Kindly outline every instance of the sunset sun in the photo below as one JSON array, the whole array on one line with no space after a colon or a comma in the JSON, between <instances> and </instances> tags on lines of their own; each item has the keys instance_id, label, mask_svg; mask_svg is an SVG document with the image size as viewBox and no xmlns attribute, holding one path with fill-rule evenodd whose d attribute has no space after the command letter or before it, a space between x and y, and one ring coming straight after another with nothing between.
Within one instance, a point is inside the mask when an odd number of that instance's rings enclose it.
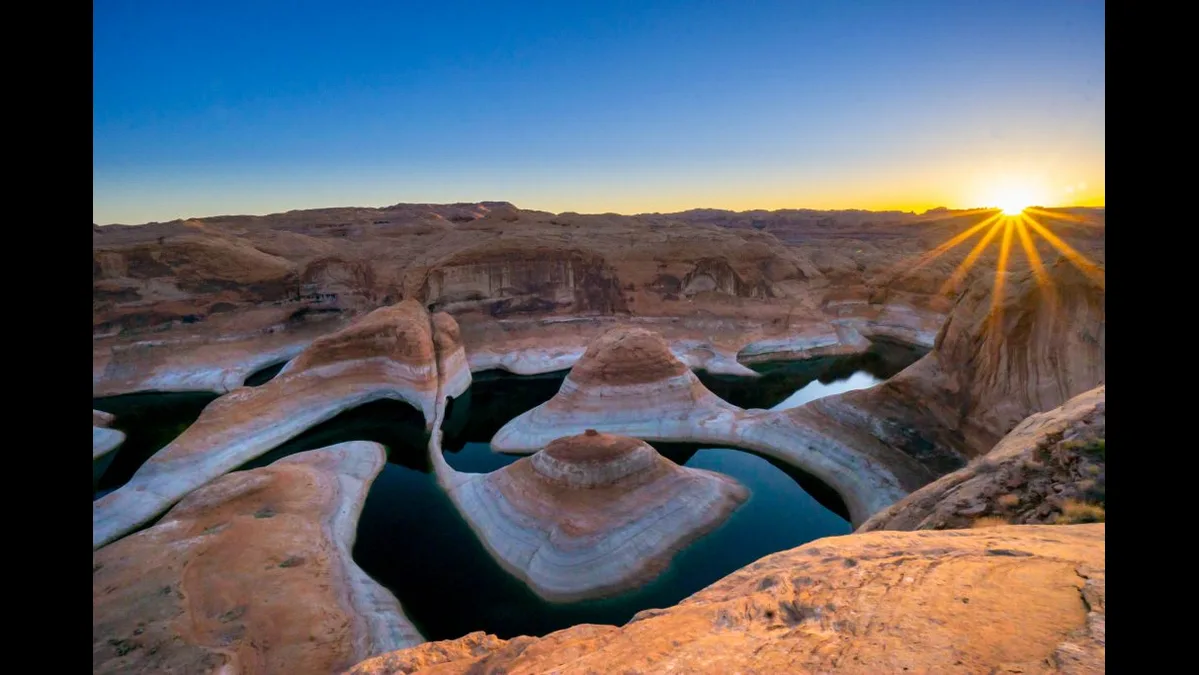
<instances>
[{"instance_id":1,"label":"sunset sun","mask_svg":"<svg viewBox=\"0 0 1199 675\"><path fill-rule=\"evenodd\" d=\"M1025 212L1028 208L1037 204L1036 197L1033 190L1013 187L1007 187L996 192L992 202L996 206L1002 210L1004 216L1017 216Z\"/></svg>"}]
</instances>

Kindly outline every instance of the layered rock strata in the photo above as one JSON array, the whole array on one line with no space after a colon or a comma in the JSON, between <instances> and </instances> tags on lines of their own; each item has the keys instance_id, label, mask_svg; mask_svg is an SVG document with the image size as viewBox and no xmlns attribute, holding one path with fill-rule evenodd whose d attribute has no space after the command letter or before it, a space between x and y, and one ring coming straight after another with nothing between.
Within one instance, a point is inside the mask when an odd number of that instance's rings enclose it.
<instances>
[{"instance_id":1,"label":"layered rock strata","mask_svg":"<svg viewBox=\"0 0 1199 675\"><path fill-rule=\"evenodd\" d=\"M915 459L937 477L961 468L969 459L984 454L1028 415L1049 410L1105 382L1105 290L1101 280L1102 268L1085 273L1077 265L1062 258L1038 271L987 276L966 288L940 332L933 350L919 361L886 382L872 388L825 398L786 412L795 423L817 429L830 436L852 438L867 434Z\"/></svg>"},{"instance_id":2,"label":"layered rock strata","mask_svg":"<svg viewBox=\"0 0 1199 675\"><path fill-rule=\"evenodd\" d=\"M212 402L191 427L146 462L125 486L93 503L93 548L103 545L148 521L195 488L280 445L291 438L345 410L375 400L387 398L405 401L422 411L431 429L439 401L465 392L471 379L451 316L431 319L424 307L411 299L396 305L378 309L339 332L317 339L276 377L260 387L242 387ZM435 325L447 334L435 337Z\"/></svg>"},{"instance_id":3,"label":"layered rock strata","mask_svg":"<svg viewBox=\"0 0 1199 675\"><path fill-rule=\"evenodd\" d=\"M117 448L125 439L125 434L119 430L109 427L114 419L112 415L103 411L93 410L93 458L94 462Z\"/></svg>"},{"instance_id":4,"label":"layered rock strata","mask_svg":"<svg viewBox=\"0 0 1199 675\"><path fill-rule=\"evenodd\" d=\"M455 640L430 643L368 660L347 671L352 675L455 674L491 672L525 675L554 672L563 675L616 672L761 673L843 673L873 675L880 673L1097 673L1105 670L1105 524L1058 526L1012 526L949 532L876 532L823 539L763 558L669 608L642 611L624 626L579 625L538 638L525 637L503 640L477 632Z\"/></svg>"},{"instance_id":5,"label":"layered rock strata","mask_svg":"<svg viewBox=\"0 0 1199 675\"><path fill-rule=\"evenodd\" d=\"M914 461L863 433L849 439L824 436L816 428L795 423L784 414L767 411L744 411L712 394L685 365L674 356L662 337L643 329L622 327L609 331L591 344L550 401L510 421L496 433L490 444L500 452L536 452L556 438L580 433L589 428L609 433L627 435L646 440L727 445L762 452L815 475L842 495L855 525L932 479Z\"/></svg>"},{"instance_id":6,"label":"layered rock strata","mask_svg":"<svg viewBox=\"0 0 1199 675\"><path fill-rule=\"evenodd\" d=\"M1072 398L1059 408L1029 416L988 453L959 470L942 477L872 517L858 531L889 530L953 529L998 524L1049 524L1105 520L1105 386L1101 386Z\"/></svg>"},{"instance_id":7,"label":"layered rock strata","mask_svg":"<svg viewBox=\"0 0 1199 675\"><path fill-rule=\"evenodd\" d=\"M678 466L640 440L588 431L583 434L557 439L535 454L490 474L462 474L455 472L434 452L438 474L454 501L490 552L508 571L525 581L538 595L552 601L573 601L615 594L647 583L667 567L677 551L719 525L748 497L748 490L729 477L717 473Z\"/></svg>"},{"instance_id":8,"label":"layered rock strata","mask_svg":"<svg viewBox=\"0 0 1199 675\"><path fill-rule=\"evenodd\" d=\"M368 577L351 559L358 518L369 488L386 461L382 445L352 441L287 457L265 467L224 476L187 496L156 525L93 553L93 673L210 672L324 674L341 671L364 658L423 642L391 594Z\"/></svg>"}]
</instances>

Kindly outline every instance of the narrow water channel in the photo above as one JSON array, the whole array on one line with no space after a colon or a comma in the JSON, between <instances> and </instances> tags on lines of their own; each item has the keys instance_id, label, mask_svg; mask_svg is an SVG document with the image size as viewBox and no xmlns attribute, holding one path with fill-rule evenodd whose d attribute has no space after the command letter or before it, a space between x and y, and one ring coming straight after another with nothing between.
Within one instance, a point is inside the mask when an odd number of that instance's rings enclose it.
<instances>
[{"instance_id":1,"label":"narrow water channel","mask_svg":"<svg viewBox=\"0 0 1199 675\"><path fill-rule=\"evenodd\" d=\"M479 629L505 637L544 634L581 623L622 624L643 609L667 607L760 557L820 538L851 532L844 505L833 490L798 469L750 452L674 444L654 444L662 454L685 466L717 471L733 477L749 488L752 496L721 527L684 549L661 576L642 588L611 598L563 604L545 602L492 559L434 478L427 459L424 422L413 406L385 399L347 411L239 468L243 470L264 466L284 456L349 440L374 440L388 448L388 463L373 484L363 509L353 556L364 570L396 595L408 616L429 640L454 638ZM521 458L490 451L489 440L504 423L554 396L566 371L541 376L525 377L485 373L476 378L468 393L451 403L444 426L446 459L456 470L481 473L497 470ZM901 369L879 356L867 356L760 367L761 379L703 378L717 394L742 407L793 406L842 388L868 385ZM113 413L134 447L123 462L119 454L102 480L102 489L112 489L127 481L138 466L190 424L213 396L149 394L94 401L94 408Z\"/></svg>"}]
</instances>

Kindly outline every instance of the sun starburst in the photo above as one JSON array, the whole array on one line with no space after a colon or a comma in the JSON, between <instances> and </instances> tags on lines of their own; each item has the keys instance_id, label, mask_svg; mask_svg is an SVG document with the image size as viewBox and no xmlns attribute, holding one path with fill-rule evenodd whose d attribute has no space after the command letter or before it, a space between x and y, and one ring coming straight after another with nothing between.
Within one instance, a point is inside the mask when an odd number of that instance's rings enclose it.
<instances>
[{"instance_id":1,"label":"sun starburst","mask_svg":"<svg viewBox=\"0 0 1199 675\"><path fill-rule=\"evenodd\" d=\"M939 294L944 295L957 293L970 271L993 242L999 239L997 260L992 291L990 316L993 321L1001 317L1008 269L1013 255L1013 242L1017 241L1037 284L1047 292L1047 299L1052 300L1054 296L1051 280L1037 248L1036 237L1047 243L1098 287L1105 288L1105 271L1035 218L1039 216L1046 221L1055 220L1067 221L1087 226L1095 226L1092 222L1078 215L1029 207L1016 200L999 209L991 209L989 216L920 256L898 274L897 279L910 275L980 234L981 236L940 287Z\"/></svg>"}]
</instances>

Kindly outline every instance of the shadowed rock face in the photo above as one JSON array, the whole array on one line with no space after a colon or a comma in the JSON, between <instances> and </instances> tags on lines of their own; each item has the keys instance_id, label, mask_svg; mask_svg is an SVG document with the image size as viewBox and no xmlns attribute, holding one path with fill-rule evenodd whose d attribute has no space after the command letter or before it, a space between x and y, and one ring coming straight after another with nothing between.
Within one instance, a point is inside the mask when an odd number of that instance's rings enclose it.
<instances>
[{"instance_id":1,"label":"shadowed rock face","mask_svg":"<svg viewBox=\"0 0 1199 675\"><path fill-rule=\"evenodd\" d=\"M484 543L502 565L546 599L565 601L599 597L641 586L662 572L680 549L717 526L748 497L748 491L731 478L717 473L677 466L641 440L588 431L583 434L555 440L543 450L491 474L458 474L442 465L440 471L453 499Z\"/></svg>"},{"instance_id":2,"label":"shadowed rock face","mask_svg":"<svg viewBox=\"0 0 1199 675\"><path fill-rule=\"evenodd\" d=\"M1043 282L1033 273L1010 274L997 292L993 281L979 280L961 296L930 354L878 387L823 399L787 412L797 423L809 425L833 436L853 436L866 432L911 456L938 476L959 469L969 458L984 454L1028 415L1054 408L1105 381L1105 287L1064 260L1048 266Z\"/></svg>"},{"instance_id":3,"label":"shadowed rock face","mask_svg":"<svg viewBox=\"0 0 1199 675\"><path fill-rule=\"evenodd\" d=\"M105 544L148 521L195 488L263 454L312 427L358 405L383 398L403 400L422 411L431 429L440 399L461 395L470 384L470 374L452 317L431 318L421 304L411 300L376 310L342 331L317 339L276 377L259 387L242 387L213 401L188 429L144 464L126 485L93 503L93 548ZM437 325L446 333L439 338L433 335Z\"/></svg>"},{"instance_id":4,"label":"shadowed rock face","mask_svg":"<svg viewBox=\"0 0 1199 675\"><path fill-rule=\"evenodd\" d=\"M1101 386L1072 398L1059 408L1029 416L986 455L928 485L872 517L858 531L889 530L956 529L989 523L1049 524L1105 517L1105 386Z\"/></svg>"},{"instance_id":5,"label":"shadowed rock face","mask_svg":"<svg viewBox=\"0 0 1199 675\"><path fill-rule=\"evenodd\" d=\"M93 673L215 672L324 674L339 671L368 656L423 642L390 593L370 579L351 559L357 520L370 485L385 463L384 449L375 443L351 442L294 455L266 467L223 477L189 495L154 526L93 552Z\"/></svg>"},{"instance_id":6,"label":"shadowed rock face","mask_svg":"<svg viewBox=\"0 0 1199 675\"><path fill-rule=\"evenodd\" d=\"M958 672L1103 673L1105 662L1105 524L1058 526L1012 526L949 532L880 532L823 539L795 549L765 557L670 608L644 611L623 627L580 625L539 638L521 637L505 641L477 632L456 640L437 642L367 660L348 671L354 675L376 675L423 672L445 675L485 672L531 675L535 673L662 672L665 663L675 672L714 673L827 673Z\"/></svg>"}]
</instances>

